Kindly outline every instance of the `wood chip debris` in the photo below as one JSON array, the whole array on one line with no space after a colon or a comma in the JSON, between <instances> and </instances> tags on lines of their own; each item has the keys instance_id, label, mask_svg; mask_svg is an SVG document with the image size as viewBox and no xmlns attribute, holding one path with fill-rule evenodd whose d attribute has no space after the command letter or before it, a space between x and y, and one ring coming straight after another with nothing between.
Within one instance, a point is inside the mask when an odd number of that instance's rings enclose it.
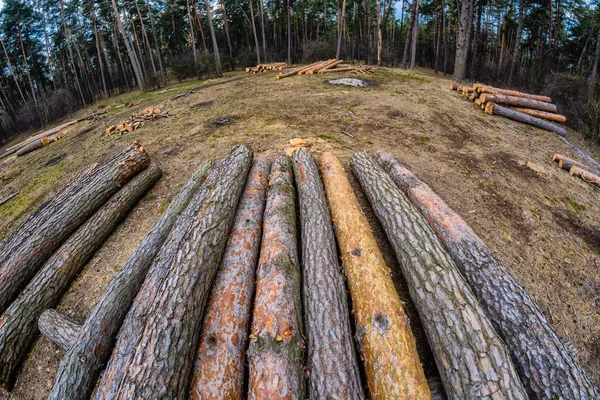
<instances>
[{"instance_id":1,"label":"wood chip debris","mask_svg":"<svg viewBox=\"0 0 600 400\"><path fill-rule=\"evenodd\" d=\"M105 131L106 134L111 134L118 133L121 135L126 132L131 132L145 125L146 122L162 118L168 118L170 117L167 111L163 111L159 108L155 108L151 106L147 106L141 113L137 114L133 114L129 119L118 124L109 126Z\"/></svg>"}]
</instances>

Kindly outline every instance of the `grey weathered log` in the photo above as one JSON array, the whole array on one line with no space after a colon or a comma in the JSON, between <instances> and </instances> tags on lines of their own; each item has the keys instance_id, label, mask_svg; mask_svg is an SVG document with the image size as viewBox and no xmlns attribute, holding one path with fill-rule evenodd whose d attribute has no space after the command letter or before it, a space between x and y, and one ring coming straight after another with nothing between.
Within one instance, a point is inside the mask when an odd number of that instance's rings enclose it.
<instances>
[{"instance_id":1,"label":"grey weathered log","mask_svg":"<svg viewBox=\"0 0 600 400\"><path fill-rule=\"evenodd\" d=\"M448 397L456 399L471 399L488 397L508 399L527 399L527 395L504 343L496 332L474 294L428 223L379 165L367 153L356 153L352 159L351 164L391 244L408 285L411 298L416 306Z\"/></svg>"},{"instance_id":2,"label":"grey weathered log","mask_svg":"<svg viewBox=\"0 0 600 400\"><path fill-rule=\"evenodd\" d=\"M421 212L443 243L463 275L475 293L494 326L506 343L530 398L543 399L555 398L572 399L595 399L600 397L586 373L572 356L524 287L519 284L502 263L459 215L450 208L432 189L398 161L393 155L381 150L375 155L377 161Z\"/></svg>"},{"instance_id":3,"label":"grey weathered log","mask_svg":"<svg viewBox=\"0 0 600 400\"><path fill-rule=\"evenodd\" d=\"M256 266L258 262L267 184L270 168L270 161L265 158L260 158L255 161L251 170L239 205L226 249L222 259L220 268L212 288L202 327L201 337L197 353L189 399L198 400L210 398L217 399L243 399L246 365L245 360L253 298Z\"/></svg>"},{"instance_id":4,"label":"grey weathered log","mask_svg":"<svg viewBox=\"0 0 600 400\"><path fill-rule=\"evenodd\" d=\"M69 350L75 343L81 328L80 324L63 314L54 309L47 309L38 317L38 328L41 334L65 350Z\"/></svg>"},{"instance_id":5,"label":"grey weathered log","mask_svg":"<svg viewBox=\"0 0 600 400\"><path fill-rule=\"evenodd\" d=\"M43 311L56 305L76 275L129 211L163 174L157 166L150 166L122 188L66 241L62 245L41 268L18 297L0 317L0 386L9 389L12 385L17 369L25 357L38 332L37 321Z\"/></svg>"},{"instance_id":6,"label":"grey weathered log","mask_svg":"<svg viewBox=\"0 0 600 400\"><path fill-rule=\"evenodd\" d=\"M84 323L74 344L67 352L62 360L48 400L89 399L97 379L109 358L115 343L118 331L148 272L150 265L168 236L178 217L188 205L205 180L213 165L212 161L205 161L192 175L173 199L158 221L106 288L102 296Z\"/></svg>"},{"instance_id":7,"label":"grey weathered log","mask_svg":"<svg viewBox=\"0 0 600 400\"><path fill-rule=\"evenodd\" d=\"M148 166L150 159L148 155L139 144L135 143L121 151L78 181L76 185L63 190L62 194L49 203L44 203L42 212L35 214L43 218L28 219L17 230L19 234L14 236L10 245L0 246L0 312L3 312L36 272L60 245L130 179ZM64 201L58 202L58 197Z\"/></svg>"},{"instance_id":8,"label":"grey weathered log","mask_svg":"<svg viewBox=\"0 0 600 400\"><path fill-rule=\"evenodd\" d=\"M17 157L20 157L24 155L44 147L44 146L41 140L37 140L35 141L30 143L24 146L18 150L16 152Z\"/></svg>"},{"instance_id":9,"label":"grey weathered log","mask_svg":"<svg viewBox=\"0 0 600 400\"><path fill-rule=\"evenodd\" d=\"M294 181L290 159L285 155L280 155L273 162L270 173L263 227L263 235L256 281L256 288L249 348L247 353L249 367L248 390L248 399L278 399L303 400L305 375L303 365L305 350L302 315L301 284L301 273L298 257Z\"/></svg>"},{"instance_id":10,"label":"grey weathered log","mask_svg":"<svg viewBox=\"0 0 600 400\"><path fill-rule=\"evenodd\" d=\"M339 264L333 228L323 186L313 157L310 151L300 147L293 153L292 162L298 195L300 215L302 254L303 303L306 335L308 339L308 355L307 362L309 398L314 399L327 398L364 399L364 392L361 385L357 358L353 343L345 280Z\"/></svg>"},{"instance_id":11,"label":"grey weathered log","mask_svg":"<svg viewBox=\"0 0 600 400\"><path fill-rule=\"evenodd\" d=\"M566 136L566 129L543 119L531 116L494 103L486 103L486 113L501 116L512 120L530 125L535 127L554 132L563 137Z\"/></svg>"},{"instance_id":12,"label":"grey weathered log","mask_svg":"<svg viewBox=\"0 0 600 400\"><path fill-rule=\"evenodd\" d=\"M153 261L150 272L138 294L121 328L117 343L98 387L96 399L169 398L184 398L188 393L194 355L198 345L200 329L204 310L211 286L222 256L248 172L252 163L252 153L245 145L235 146L226 159L215 167L177 222L159 253Z\"/></svg>"}]
</instances>

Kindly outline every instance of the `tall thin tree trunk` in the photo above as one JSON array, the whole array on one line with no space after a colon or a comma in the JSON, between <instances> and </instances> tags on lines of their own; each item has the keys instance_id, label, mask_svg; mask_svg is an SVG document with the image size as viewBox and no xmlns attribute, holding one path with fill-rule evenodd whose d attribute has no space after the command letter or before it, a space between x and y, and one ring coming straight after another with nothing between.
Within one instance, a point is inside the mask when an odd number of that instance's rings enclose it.
<instances>
[{"instance_id":1,"label":"tall thin tree trunk","mask_svg":"<svg viewBox=\"0 0 600 400\"><path fill-rule=\"evenodd\" d=\"M109 92L108 92L105 78L104 73L104 67L101 54L98 35L96 20L95 10L94 8L95 6L93 2L90 2L91 8L92 17L94 29L94 33L99 66L100 72L105 98L105 99L109 99Z\"/></svg>"},{"instance_id":2,"label":"tall thin tree trunk","mask_svg":"<svg viewBox=\"0 0 600 400\"><path fill-rule=\"evenodd\" d=\"M24 105L26 104L26 100L23 93L18 81L17 77L12 66L10 59L3 41L0 36L0 43L2 46L7 63L10 71L18 90Z\"/></svg>"},{"instance_id":3,"label":"tall thin tree trunk","mask_svg":"<svg viewBox=\"0 0 600 400\"><path fill-rule=\"evenodd\" d=\"M518 24L516 32L514 46L511 61L509 76L509 85L513 84L513 79L516 74L518 64L520 48L521 36L524 23L525 15L525 0L519 0L519 13Z\"/></svg>"},{"instance_id":4,"label":"tall thin tree trunk","mask_svg":"<svg viewBox=\"0 0 600 400\"><path fill-rule=\"evenodd\" d=\"M440 0L440 17L436 20L438 21L437 38L435 50L434 63L434 71L437 75L438 71L439 59L441 50L442 34L443 27L442 26L443 22L444 4L444 0Z\"/></svg>"},{"instance_id":5,"label":"tall thin tree trunk","mask_svg":"<svg viewBox=\"0 0 600 400\"><path fill-rule=\"evenodd\" d=\"M470 19L470 13L472 13L473 5L473 0L463 0L459 20L458 36L456 46L455 62L453 79L460 82L466 78L466 73L469 45L470 27L469 23Z\"/></svg>"},{"instance_id":6,"label":"tall thin tree trunk","mask_svg":"<svg viewBox=\"0 0 600 400\"><path fill-rule=\"evenodd\" d=\"M257 34L255 20L253 8L253 0L250 0L249 3L250 4L251 20L253 32L255 43L255 47L257 59L257 64L261 64L260 52L260 48Z\"/></svg>"},{"instance_id":7,"label":"tall thin tree trunk","mask_svg":"<svg viewBox=\"0 0 600 400\"><path fill-rule=\"evenodd\" d=\"M206 0L206 4L207 16L209 24L209 27L211 35L215 60L215 64L216 72L218 77L222 76L222 71L221 67L219 51L217 42L214 28L212 18L210 4L210 0Z\"/></svg>"},{"instance_id":8,"label":"tall thin tree trunk","mask_svg":"<svg viewBox=\"0 0 600 400\"><path fill-rule=\"evenodd\" d=\"M343 28L345 24L346 1L347 0L343 0L342 3L341 17L338 23L338 37L336 53L336 59L340 59L341 44L342 40L343 32Z\"/></svg>"},{"instance_id":9,"label":"tall thin tree trunk","mask_svg":"<svg viewBox=\"0 0 600 400\"><path fill-rule=\"evenodd\" d=\"M152 34L155 47L159 64L159 68L161 72L161 77L163 86L166 86L167 83L165 70L163 65L161 52L160 47L157 36L154 20L153 14L150 5L149 0L145 0L147 7L148 11L148 15L150 19Z\"/></svg>"},{"instance_id":10,"label":"tall thin tree trunk","mask_svg":"<svg viewBox=\"0 0 600 400\"><path fill-rule=\"evenodd\" d=\"M265 31L264 10L263 0L258 0L260 16L261 26L262 41L263 49L263 58L266 64L267 60L267 55L266 44Z\"/></svg>"},{"instance_id":11,"label":"tall thin tree trunk","mask_svg":"<svg viewBox=\"0 0 600 400\"><path fill-rule=\"evenodd\" d=\"M231 69L234 70L235 68L231 43L229 29L229 24L228 22L226 9L225 5L224 0L221 0L220 2L223 14L224 27L225 29L226 36L228 47L230 57L230 61ZM264 30L263 33L264 35Z\"/></svg>"},{"instance_id":12,"label":"tall thin tree trunk","mask_svg":"<svg viewBox=\"0 0 600 400\"><path fill-rule=\"evenodd\" d=\"M116 0L111 0L111 2L114 13L115 20L119 31L121 35L133 68L140 91L143 92L145 91L145 83L140 66L139 60L138 60L134 50L125 31L120 17L118 8L117 7Z\"/></svg>"},{"instance_id":13,"label":"tall thin tree trunk","mask_svg":"<svg viewBox=\"0 0 600 400\"><path fill-rule=\"evenodd\" d=\"M411 40L410 61L410 69L414 69L416 64L416 49L419 29L418 25L419 11L419 0L414 0L413 12L413 16L411 16L411 30L412 36Z\"/></svg>"},{"instance_id":14,"label":"tall thin tree trunk","mask_svg":"<svg viewBox=\"0 0 600 400\"><path fill-rule=\"evenodd\" d=\"M197 22L201 37L203 45L204 52L208 51L207 48L206 40L203 29L202 24L202 22L196 8L196 4L197 3L193 2L192 7L194 11L196 22Z\"/></svg>"},{"instance_id":15,"label":"tall thin tree trunk","mask_svg":"<svg viewBox=\"0 0 600 400\"><path fill-rule=\"evenodd\" d=\"M194 70L197 76L199 74L198 65L198 60L196 48L195 34L193 25L193 21L191 13L190 8L189 0L186 0L186 4L188 17L188 23L189 21L191 40L192 48L192 52L194 60Z\"/></svg>"},{"instance_id":16,"label":"tall thin tree trunk","mask_svg":"<svg viewBox=\"0 0 600 400\"><path fill-rule=\"evenodd\" d=\"M481 21L483 10L483 0L478 0L477 22L476 23L475 36L473 42L473 54L471 63L471 67L470 76L474 79L478 78L479 62L479 57L481 45Z\"/></svg>"},{"instance_id":17,"label":"tall thin tree trunk","mask_svg":"<svg viewBox=\"0 0 600 400\"><path fill-rule=\"evenodd\" d=\"M287 0L287 46L287 60L288 64L291 64L291 48L292 44L291 33L291 13L290 0Z\"/></svg>"},{"instance_id":18,"label":"tall thin tree trunk","mask_svg":"<svg viewBox=\"0 0 600 400\"><path fill-rule=\"evenodd\" d=\"M63 24L65 36L67 43L67 48L68 56L71 66L75 80L75 84L78 91L80 95L82 101L82 105L85 107L87 105L86 102L85 97L82 90L73 56L72 47L71 48L72 43L70 39L70 35L66 23L66 19L64 13L64 4L63 0L61 0L60 7L61 5L61 16Z\"/></svg>"},{"instance_id":19,"label":"tall thin tree trunk","mask_svg":"<svg viewBox=\"0 0 600 400\"><path fill-rule=\"evenodd\" d=\"M600 60L600 26L599 28L596 42L596 46L593 65L590 77L590 88L589 92L590 98L593 98L597 84L598 67Z\"/></svg>"},{"instance_id":20,"label":"tall thin tree trunk","mask_svg":"<svg viewBox=\"0 0 600 400\"><path fill-rule=\"evenodd\" d=\"M445 77L448 71L448 33L446 17L446 1L442 0L442 17L444 48L444 52L443 73Z\"/></svg>"},{"instance_id":21,"label":"tall thin tree trunk","mask_svg":"<svg viewBox=\"0 0 600 400\"><path fill-rule=\"evenodd\" d=\"M382 47L383 36L382 27L382 11L381 0L376 0L377 18L377 65L379 66L381 65Z\"/></svg>"},{"instance_id":22,"label":"tall thin tree trunk","mask_svg":"<svg viewBox=\"0 0 600 400\"><path fill-rule=\"evenodd\" d=\"M36 98L35 89L31 77L29 65L27 61L27 57L26 54L22 37L21 24L19 20L18 29L20 44L24 61L25 68L26 74L27 75L30 86L32 97L34 101L34 103L38 108L37 96Z\"/></svg>"},{"instance_id":23,"label":"tall thin tree trunk","mask_svg":"<svg viewBox=\"0 0 600 400\"><path fill-rule=\"evenodd\" d=\"M130 16L130 21L132 29L133 37L133 43L137 49L137 52L138 58L143 76L146 77L147 75L147 71L145 66L143 54L139 39L133 18L133 16Z\"/></svg>"},{"instance_id":24,"label":"tall thin tree trunk","mask_svg":"<svg viewBox=\"0 0 600 400\"><path fill-rule=\"evenodd\" d=\"M158 76L156 67L152 53L152 51L143 19L138 4L138 0L134 0L135 7L139 18L141 27L143 40L145 44L148 55L150 59L154 76L158 81Z\"/></svg>"}]
</instances>

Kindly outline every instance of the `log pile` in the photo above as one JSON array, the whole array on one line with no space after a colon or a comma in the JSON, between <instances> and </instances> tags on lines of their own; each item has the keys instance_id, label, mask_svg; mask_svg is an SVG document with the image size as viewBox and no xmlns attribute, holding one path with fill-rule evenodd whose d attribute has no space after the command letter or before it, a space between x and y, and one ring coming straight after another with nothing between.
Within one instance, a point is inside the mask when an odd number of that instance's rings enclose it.
<instances>
[{"instance_id":1,"label":"log pile","mask_svg":"<svg viewBox=\"0 0 600 400\"><path fill-rule=\"evenodd\" d=\"M359 74L375 74L375 68L371 66L360 65L358 66L354 66L343 64L343 60L330 59L328 60L315 62L307 66L295 68L281 73L277 75L277 79L280 79L296 75L303 75L320 74L342 72L351 72Z\"/></svg>"},{"instance_id":2,"label":"log pile","mask_svg":"<svg viewBox=\"0 0 600 400\"><path fill-rule=\"evenodd\" d=\"M596 186L600 186L600 171L590 167L577 161L559 154L554 154L553 159L557 164L558 162L558 167L567 171L572 175L576 176L587 182Z\"/></svg>"},{"instance_id":3,"label":"log pile","mask_svg":"<svg viewBox=\"0 0 600 400\"><path fill-rule=\"evenodd\" d=\"M548 323L531 297L459 215L390 153L379 151L374 158L365 153L356 153L350 164L395 253L434 357L440 377L424 372L403 300L398 296L389 270L340 160L330 151L316 159L307 148L296 148L293 154L255 160L247 146L235 146L228 156L214 165L206 161L186 183L147 236L115 276L85 322L80 324L53 309L79 270L125 214L161 174L159 168L146 165L89 216L35 270L35 275L0 317L0 384L9 388L38 331L66 351L48 399L87 399L96 391L95 399L164 398L236 398L303 399L307 398L382 399L422 399L461 398L599 398L596 388ZM53 196L0 245L0 256L30 244L28 238L60 212L59 203L72 208L71 201L91 182L101 185L97 166L93 166ZM556 154L560 167L580 173L594 173L593 169ZM103 164L104 178L111 168ZM132 166L145 160L133 159ZM128 156L125 150L116 159Z\"/></svg>"},{"instance_id":4,"label":"log pile","mask_svg":"<svg viewBox=\"0 0 600 400\"><path fill-rule=\"evenodd\" d=\"M143 127L147 121L152 121L158 119L170 117L167 111L164 111L159 108L155 108L151 106L148 106L140 113L132 115L129 119L116 125L112 125L105 129L105 134L117 134L121 135L124 133L132 132L137 129Z\"/></svg>"},{"instance_id":5,"label":"log pile","mask_svg":"<svg viewBox=\"0 0 600 400\"><path fill-rule=\"evenodd\" d=\"M517 91L498 88L480 84L475 84L471 87L461 85L453 81L450 85L450 90L455 90L462 94L463 97L468 98L488 114L502 116L509 119L520 122L546 130L554 132L561 136L566 136L566 130L561 126L554 124L553 122L566 123L566 117L558 113L556 105L552 104L552 98L545 96L525 93Z\"/></svg>"},{"instance_id":6,"label":"log pile","mask_svg":"<svg viewBox=\"0 0 600 400\"><path fill-rule=\"evenodd\" d=\"M280 71L294 67L286 62L278 62L280 63L260 64L255 67L249 67L245 69L246 73L251 74L255 74L264 72L277 70Z\"/></svg>"}]
</instances>

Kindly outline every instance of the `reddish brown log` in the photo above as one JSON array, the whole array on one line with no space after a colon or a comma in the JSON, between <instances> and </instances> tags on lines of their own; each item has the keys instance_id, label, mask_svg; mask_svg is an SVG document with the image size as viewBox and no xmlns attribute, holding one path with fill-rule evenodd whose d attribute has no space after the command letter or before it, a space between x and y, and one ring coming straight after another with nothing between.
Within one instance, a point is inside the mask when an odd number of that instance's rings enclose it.
<instances>
[{"instance_id":1,"label":"reddish brown log","mask_svg":"<svg viewBox=\"0 0 600 400\"><path fill-rule=\"evenodd\" d=\"M531 99L527 98L511 96L500 94L486 94L484 93L481 97L483 102L491 102L508 106L519 107L544 111L552 113L557 113L557 107L553 104Z\"/></svg>"},{"instance_id":2,"label":"reddish brown log","mask_svg":"<svg viewBox=\"0 0 600 400\"><path fill-rule=\"evenodd\" d=\"M291 161L286 155L275 158L271 168L264 219L262 244L257 272L256 293L248 354L249 372L248 395L249 400L262 399L304 399L304 372L303 368L304 350L301 293L301 275L297 251L295 197Z\"/></svg>"},{"instance_id":3,"label":"reddish brown log","mask_svg":"<svg viewBox=\"0 0 600 400\"><path fill-rule=\"evenodd\" d=\"M456 90L458 90L461 85L459 83L455 82L451 82L450 85L450 89L451 91Z\"/></svg>"},{"instance_id":4,"label":"reddish brown log","mask_svg":"<svg viewBox=\"0 0 600 400\"><path fill-rule=\"evenodd\" d=\"M477 88L480 93L499 94L510 96L530 99L547 103L551 103L552 99L548 96L536 95L511 90L503 89L482 85Z\"/></svg>"},{"instance_id":5,"label":"reddish brown log","mask_svg":"<svg viewBox=\"0 0 600 400\"><path fill-rule=\"evenodd\" d=\"M566 136L566 130L562 127L551 123L545 120L531 116L491 102L487 102L485 106L485 112L489 114L501 116L515 121L520 122L542 129L554 132L561 136Z\"/></svg>"},{"instance_id":6,"label":"reddish brown log","mask_svg":"<svg viewBox=\"0 0 600 400\"><path fill-rule=\"evenodd\" d=\"M593 174L600 175L600 171L583 164L575 160L559 154L554 154L553 161L558 163L559 168L563 169L569 172L573 166L577 167L581 169L589 172Z\"/></svg>"},{"instance_id":7,"label":"reddish brown log","mask_svg":"<svg viewBox=\"0 0 600 400\"><path fill-rule=\"evenodd\" d=\"M150 268L150 272L138 294L121 328L116 346L98 387L96 399L181 398L188 396L194 356L197 349L203 314L209 291L221 259L235 214L236 209L252 160L252 152L244 145L235 146L227 158L215 167L176 224Z\"/></svg>"},{"instance_id":8,"label":"reddish brown log","mask_svg":"<svg viewBox=\"0 0 600 400\"><path fill-rule=\"evenodd\" d=\"M392 179L404 192L427 220L447 249L480 301L495 327L505 341L527 390L531 398L563 398L567 399L598 398L598 394L593 387L587 375L561 341L526 290L515 280L508 270L460 216L451 209L432 189L398 161L393 155L384 151L379 151L376 155L376 160L389 174ZM526 327L522 322L527 321Z\"/></svg>"},{"instance_id":9,"label":"reddish brown log","mask_svg":"<svg viewBox=\"0 0 600 400\"><path fill-rule=\"evenodd\" d=\"M329 205L335 227L340 251L350 291L356 326L356 339L364 364L370 394L372 399L430 399L430 393L416 349L416 345L403 304L397 293L392 279L368 222L362 211L341 163L332 152L325 152L321 159L321 171Z\"/></svg>"},{"instance_id":10,"label":"reddish brown log","mask_svg":"<svg viewBox=\"0 0 600 400\"><path fill-rule=\"evenodd\" d=\"M539 118L554 122L565 123L567 118L563 115L532 109L526 108L512 107L513 110L526 114Z\"/></svg>"},{"instance_id":11,"label":"reddish brown log","mask_svg":"<svg viewBox=\"0 0 600 400\"><path fill-rule=\"evenodd\" d=\"M256 160L250 172L247 185L240 202L227 246L208 303L196 359L190 394L190 399L242 399L245 367L245 352L247 348L255 274L259 253L263 214L265 206L265 194L270 168L270 161L264 157Z\"/></svg>"}]
</instances>

